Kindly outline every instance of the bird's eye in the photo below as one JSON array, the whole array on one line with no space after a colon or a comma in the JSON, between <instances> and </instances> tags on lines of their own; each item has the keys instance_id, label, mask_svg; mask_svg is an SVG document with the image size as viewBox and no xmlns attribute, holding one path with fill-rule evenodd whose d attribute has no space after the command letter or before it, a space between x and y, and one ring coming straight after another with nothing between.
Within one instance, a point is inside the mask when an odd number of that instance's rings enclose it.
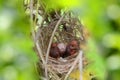
<instances>
[{"instance_id":1,"label":"bird's eye","mask_svg":"<svg viewBox=\"0 0 120 80\"><path fill-rule=\"evenodd\" d=\"M74 47L74 45L70 45L73 47Z\"/></svg>"}]
</instances>

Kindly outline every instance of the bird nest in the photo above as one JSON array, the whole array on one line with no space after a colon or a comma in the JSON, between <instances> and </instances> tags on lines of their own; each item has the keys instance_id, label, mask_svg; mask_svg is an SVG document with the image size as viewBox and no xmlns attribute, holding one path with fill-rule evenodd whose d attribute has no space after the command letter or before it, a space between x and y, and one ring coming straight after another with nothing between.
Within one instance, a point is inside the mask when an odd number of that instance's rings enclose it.
<instances>
[{"instance_id":1,"label":"bird nest","mask_svg":"<svg viewBox=\"0 0 120 80\"><path fill-rule=\"evenodd\" d=\"M33 6L27 5L27 7L31 10L31 19L32 19L34 24L32 25L35 26L32 30L33 39L34 39L35 46L34 48L36 52L39 57L39 61L37 65L38 65L38 72L47 79L50 80L66 80L71 72L76 69L82 68L81 66L80 68L80 63L85 66L85 65L82 63L86 61L82 55L81 55L83 52L81 48L80 49L80 44L85 41L83 34L83 26L78 18L74 16L74 14L70 11L62 9L57 10L53 9L47 12L45 10L43 6L40 6L36 9L34 5ZM63 43L67 45L71 40L75 40L78 42L79 50L73 55L68 56L64 58L60 57L61 58L54 58L50 56L49 55L52 43Z\"/></svg>"},{"instance_id":2,"label":"bird nest","mask_svg":"<svg viewBox=\"0 0 120 80\"><path fill-rule=\"evenodd\" d=\"M50 77L50 78L54 76L54 77L57 76L54 80L58 80L57 77L63 78L66 76L62 74L67 74L70 70L72 67L73 65L75 70L76 68L77 70L79 61L78 58L76 63L76 59L78 56L79 52L76 53L76 54L63 58L61 58L57 59L49 56L49 53L51 44L56 42L58 43L62 43L66 44L70 42L72 40L77 40L79 44L80 44L83 39L84 41L84 37L82 35L82 27L83 27L78 19L78 18L72 16L71 13L67 12L62 15L60 13L56 13L53 15L57 17L53 17L55 18L48 16L50 17L46 16L50 19L49 23L46 19L43 20L43 24L38 28L35 34L36 41L34 42L38 42L35 47L40 58L39 67L42 67L42 71L44 71L45 67L46 67L45 64L47 65L48 74L52 74L48 76ZM80 48L79 51L82 51Z\"/></svg>"}]
</instances>

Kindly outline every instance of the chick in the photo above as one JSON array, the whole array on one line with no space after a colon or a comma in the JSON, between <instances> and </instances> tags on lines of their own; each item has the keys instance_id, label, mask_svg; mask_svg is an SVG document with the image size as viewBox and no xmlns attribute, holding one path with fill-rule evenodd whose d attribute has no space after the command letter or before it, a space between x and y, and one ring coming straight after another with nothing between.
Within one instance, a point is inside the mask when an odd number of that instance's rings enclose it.
<instances>
[{"instance_id":1,"label":"chick","mask_svg":"<svg viewBox=\"0 0 120 80\"><path fill-rule=\"evenodd\" d=\"M60 56L61 58L64 54L66 49L66 45L64 43L60 43L56 46L59 48L60 52Z\"/></svg>"},{"instance_id":2,"label":"chick","mask_svg":"<svg viewBox=\"0 0 120 80\"><path fill-rule=\"evenodd\" d=\"M68 45L67 44L65 52L63 56L63 57L67 57L76 53L77 51L78 53L79 47L78 42L75 40L71 40L73 41L70 41Z\"/></svg>"},{"instance_id":3,"label":"chick","mask_svg":"<svg viewBox=\"0 0 120 80\"><path fill-rule=\"evenodd\" d=\"M59 58L60 56L60 51L58 47L56 46L59 44L55 43L52 43L50 51L50 54L49 55L54 58Z\"/></svg>"}]
</instances>

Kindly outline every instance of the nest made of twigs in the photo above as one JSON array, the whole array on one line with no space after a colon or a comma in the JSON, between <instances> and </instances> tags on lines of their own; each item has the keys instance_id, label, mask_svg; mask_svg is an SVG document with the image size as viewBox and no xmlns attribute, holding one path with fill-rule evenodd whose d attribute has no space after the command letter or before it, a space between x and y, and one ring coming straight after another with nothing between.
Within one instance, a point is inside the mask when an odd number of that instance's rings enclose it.
<instances>
[{"instance_id":1,"label":"nest made of twigs","mask_svg":"<svg viewBox=\"0 0 120 80\"><path fill-rule=\"evenodd\" d=\"M37 52L40 58L40 63L39 63L42 67L43 65L42 69L44 72L45 67L44 62L45 64L47 59L47 64L46 64L47 66L48 74L51 74L55 77L55 75L59 77L63 78L66 76L62 74L66 74L68 73L70 69L73 65L74 63L74 69L77 69L78 67L78 62L75 63L75 61L79 53L78 51L76 54L63 59L64 58L56 59L49 56L50 47L51 43L55 42L62 43L60 42L67 44L65 43L69 43L72 40L76 40L80 43L79 44L83 41L84 41L84 38L82 34L82 29L83 27L80 22L77 17L72 16L72 13L68 12L61 15L61 14L56 12L55 11L54 16L57 16L55 17L47 16L48 19L45 19L41 22L43 22L41 26L39 26L37 30L35 35L36 41L37 42L38 42L37 47L36 45ZM57 78L53 79L54 80L58 79ZM47 20L50 19L50 21ZM48 76L51 77L50 75ZM43 61L42 59L43 57Z\"/></svg>"},{"instance_id":2,"label":"nest made of twigs","mask_svg":"<svg viewBox=\"0 0 120 80\"><path fill-rule=\"evenodd\" d=\"M62 58L56 59L49 56L50 48L52 43L54 43L54 42L67 44L68 43L72 40L77 40L77 41L80 47L80 43L84 42L85 40L84 36L83 35L83 26L78 18L74 16L74 14L70 11L62 9L51 9L50 11L46 12L45 9L45 5L41 5L37 7L37 9L35 8L36 6L34 2L33 6L29 5L26 6L31 10L31 19L32 19L34 24L31 26L35 26L32 30L33 39L34 39L35 46L34 48L36 52L39 57L38 68L38 72L42 73L43 71L43 76L47 78L47 79L56 80L67 79L68 75L73 71L71 70L78 69L80 53L82 53L82 49L80 48L78 52L75 54L71 56L65 57L67 58ZM84 62L85 60L86 59L81 60Z\"/></svg>"}]
</instances>

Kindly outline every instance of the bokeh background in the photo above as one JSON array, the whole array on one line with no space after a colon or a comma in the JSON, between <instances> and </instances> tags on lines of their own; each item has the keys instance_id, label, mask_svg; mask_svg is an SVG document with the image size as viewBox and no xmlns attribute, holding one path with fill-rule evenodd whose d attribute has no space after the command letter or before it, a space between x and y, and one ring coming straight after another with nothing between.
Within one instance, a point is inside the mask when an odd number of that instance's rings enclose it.
<instances>
[{"instance_id":1,"label":"bokeh background","mask_svg":"<svg viewBox=\"0 0 120 80\"><path fill-rule=\"evenodd\" d=\"M30 23L29 16L26 16L24 9L23 2L23 0L0 0L0 80L38 80L37 72L35 67L35 63L36 63L38 59L32 47L33 47L33 42L31 38L30 31ZM71 0L71 3L70 0L57 0L58 1L60 1L59 5L70 7L73 11L74 13L80 17L81 21L89 31L90 35L90 40L88 45L92 51L89 53L98 53L101 57L103 61L106 64L102 65L107 69L106 75L109 76L105 79L108 80L119 80L120 78L120 0ZM51 0L48 0L47 4L49 4L58 5L56 1L56 0ZM98 67L99 71L104 72L101 68ZM92 55L92 59L93 58L97 57L94 55ZM96 59L96 60L99 65L99 59Z\"/></svg>"}]
</instances>

